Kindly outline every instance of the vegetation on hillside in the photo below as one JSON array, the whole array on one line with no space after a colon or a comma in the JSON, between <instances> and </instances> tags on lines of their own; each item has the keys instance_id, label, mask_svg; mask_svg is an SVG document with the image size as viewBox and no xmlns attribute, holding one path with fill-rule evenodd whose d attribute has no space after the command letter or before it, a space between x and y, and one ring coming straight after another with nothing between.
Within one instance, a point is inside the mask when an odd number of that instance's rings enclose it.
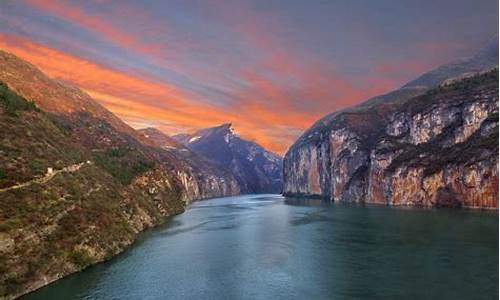
<instances>
[{"instance_id":1,"label":"vegetation on hillside","mask_svg":"<svg viewBox=\"0 0 500 300\"><path fill-rule=\"evenodd\" d=\"M123 147L113 148L100 153L94 153L93 158L96 164L106 170L123 184L128 184L138 175L154 167L154 163L146 158L142 153L131 148L121 146Z\"/></svg>"},{"instance_id":2,"label":"vegetation on hillside","mask_svg":"<svg viewBox=\"0 0 500 300\"><path fill-rule=\"evenodd\" d=\"M38 111L38 109L34 103L25 99L22 97L16 94L9 89L5 83L0 82L0 103L5 113L11 116L17 116L17 111L30 111L34 110Z\"/></svg>"},{"instance_id":3,"label":"vegetation on hillside","mask_svg":"<svg viewBox=\"0 0 500 300\"><path fill-rule=\"evenodd\" d=\"M80 123L78 118L68 119L39 110L34 104L15 94L5 84L0 84L0 157L0 189L31 180L45 175L47 168L60 169L73 164L90 160L91 164L85 164L77 171L60 173L44 184L35 183L22 188L0 192L0 297L16 294L45 277L50 279L82 269L93 263L107 259L121 251L132 242L138 231L161 220L163 216L181 212L184 206L179 190L169 173L161 170L154 173L154 160L145 152L148 148L130 142L128 138L99 120L92 119ZM148 171L153 172L151 177L160 182L168 180L173 184L149 193L147 187L133 184L133 179Z\"/></svg>"}]
</instances>

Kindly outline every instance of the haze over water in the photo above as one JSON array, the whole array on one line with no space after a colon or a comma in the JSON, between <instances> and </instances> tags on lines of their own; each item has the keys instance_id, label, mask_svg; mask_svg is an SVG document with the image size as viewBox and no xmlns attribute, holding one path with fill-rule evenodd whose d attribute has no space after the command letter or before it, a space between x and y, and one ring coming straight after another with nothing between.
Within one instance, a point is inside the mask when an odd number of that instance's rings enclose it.
<instances>
[{"instance_id":1,"label":"haze over water","mask_svg":"<svg viewBox=\"0 0 500 300\"><path fill-rule=\"evenodd\" d=\"M286 199L278 195L247 195L196 202L190 206L185 213L172 218L160 226L143 234L132 248L114 259L63 279L21 299L361 299L482 299L498 298L498 213L460 210L429 210L394 208L379 206L350 206L339 204L325 204L318 200Z\"/></svg>"}]
</instances>

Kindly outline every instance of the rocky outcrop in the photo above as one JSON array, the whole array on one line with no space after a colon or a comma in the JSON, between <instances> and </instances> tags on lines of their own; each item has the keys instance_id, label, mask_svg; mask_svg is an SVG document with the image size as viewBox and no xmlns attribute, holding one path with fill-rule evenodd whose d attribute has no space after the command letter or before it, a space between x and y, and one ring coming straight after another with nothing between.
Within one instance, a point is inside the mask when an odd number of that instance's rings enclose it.
<instances>
[{"instance_id":1,"label":"rocky outcrop","mask_svg":"<svg viewBox=\"0 0 500 300\"><path fill-rule=\"evenodd\" d=\"M381 101L336 113L320 121L302 136L288 151L284 160L284 194L289 195L317 196L334 201L361 202L394 205L443 206L478 208L498 208L498 69L487 72L454 80L429 90L421 95L398 101Z\"/></svg>"}]
</instances>

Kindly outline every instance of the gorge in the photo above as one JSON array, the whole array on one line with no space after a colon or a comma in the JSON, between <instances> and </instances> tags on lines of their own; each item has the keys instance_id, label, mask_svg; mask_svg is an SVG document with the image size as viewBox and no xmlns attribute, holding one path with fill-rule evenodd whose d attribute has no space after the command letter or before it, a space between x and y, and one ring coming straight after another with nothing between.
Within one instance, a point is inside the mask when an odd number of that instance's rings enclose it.
<instances>
[{"instance_id":1,"label":"gorge","mask_svg":"<svg viewBox=\"0 0 500 300\"><path fill-rule=\"evenodd\" d=\"M499 103L498 36L473 56L434 68L393 91L361 101L408 80L401 81L400 73L415 75L424 62L402 61L420 51L431 57L426 45L410 44L406 36L396 48L404 54L397 59L382 45L376 65L368 53L347 61L335 45L324 46L329 30L307 59L302 47L313 34L298 34L299 47L286 47L269 36L259 36L278 24L254 30L263 23L252 20L240 26L210 26L194 21L223 11L210 7L206 15L195 7L195 18L174 17L185 28L194 27L190 34L202 32L209 44L190 43L178 53L193 52L185 61L172 48L158 56L161 47L185 40L183 36L151 45L155 35L142 42L100 22L92 11L111 2L101 1L94 7L85 1L82 10L42 1L15 1L0 5L21 13L28 8L28 19L40 19L57 30L48 45L29 40L0 31L0 63L0 299L273 299L498 298ZM31 22L14 22L0 9L0 24L12 31L33 29ZM60 33L78 31L83 45L71 41L61 47ZM117 20L138 19L141 24L148 20L140 13ZM250 55L242 55L252 42L259 47ZM212 42L222 36L223 48L214 50ZM141 36L169 27L154 26L155 31L138 29ZM306 14L292 20L298 24L313 18ZM234 63L218 55L228 48ZM348 52L369 51L356 43ZM217 23L242 17L236 14L230 18L213 18ZM112 33L110 45L102 37ZM41 13L47 9L63 16ZM268 1L255 8L264 11ZM291 29L279 32L288 38ZM231 29L219 35L215 29ZM315 8L323 14L323 3ZM95 37L95 44L83 49ZM108 6L109 12L121 12Z\"/></svg>"}]
</instances>

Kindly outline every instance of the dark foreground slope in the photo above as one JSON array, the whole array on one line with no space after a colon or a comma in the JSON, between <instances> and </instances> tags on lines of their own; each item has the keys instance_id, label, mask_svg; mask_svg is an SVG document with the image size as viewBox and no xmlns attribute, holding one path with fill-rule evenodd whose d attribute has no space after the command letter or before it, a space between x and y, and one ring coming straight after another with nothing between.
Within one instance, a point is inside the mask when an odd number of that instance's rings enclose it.
<instances>
[{"instance_id":1,"label":"dark foreground slope","mask_svg":"<svg viewBox=\"0 0 500 300\"><path fill-rule=\"evenodd\" d=\"M181 134L172 137L196 153L210 160L222 168L227 169L232 173L238 182L242 193L280 193L282 190L282 158L275 154L268 151L256 143L243 139L236 134L233 129L231 124L225 124L215 127L202 129L192 134Z\"/></svg>"},{"instance_id":2,"label":"dark foreground slope","mask_svg":"<svg viewBox=\"0 0 500 300\"><path fill-rule=\"evenodd\" d=\"M0 222L0 295L9 297L34 289L94 263L111 257L129 245L139 231L158 222L163 216L183 212L182 188L180 183L172 181L171 187L159 189L153 195L144 190L153 176L165 180L173 178L172 174L164 173L154 161L132 146L127 148L121 147L114 150L93 152L77 143L72 137L72 129L53 115L41 111L25 100L10 92L5 86L1 84L0 127L2 134L0 149L2 156L0 163ZM46 181L36 181L45 178L48 167L55 172L73 166L75 171L62 171ZM19 188L12 188L24 183L28 184Z\"/></svg>"},{"instance_id":3,"label":"dark foreground slope","mask_svg":"<svg viewBox=\"0 0 500 300\"><path fill-rule=\"evenodd\" d=\"M466 74L443 81L442 71L437 77L430 72L415 82L427 84L417 95L410 96L404 91L399 90L355 107L331 114L319 121L300 138L288 151L284 160L284 192L288 195L314 195L334 201L360 202L399 205L440 206L461 206L475 208L498 208L498 68L480 73ZM491 50L484 55L493 55ZM402 93L403 97L393 96ZM428 87L434 83L435 87Z\"/></svg>"},{"instance_id":4,"label":"dark foreground slope","mask_svg":"<svg viewBox=\"0 0 500 300\"><path fill-rule=\"evenodd\" d=\"M239 189L233 176L208 164L202 164L162 149L128 126L80 90L52 80L31 65L8 53L0 52L0 202L0 297L11 298L47 284L66 275L111 257L133 242L139 232L160 222L167 216L182 212L186 204L193 200L237 194Z\"/></svg>"}]
</instances>

